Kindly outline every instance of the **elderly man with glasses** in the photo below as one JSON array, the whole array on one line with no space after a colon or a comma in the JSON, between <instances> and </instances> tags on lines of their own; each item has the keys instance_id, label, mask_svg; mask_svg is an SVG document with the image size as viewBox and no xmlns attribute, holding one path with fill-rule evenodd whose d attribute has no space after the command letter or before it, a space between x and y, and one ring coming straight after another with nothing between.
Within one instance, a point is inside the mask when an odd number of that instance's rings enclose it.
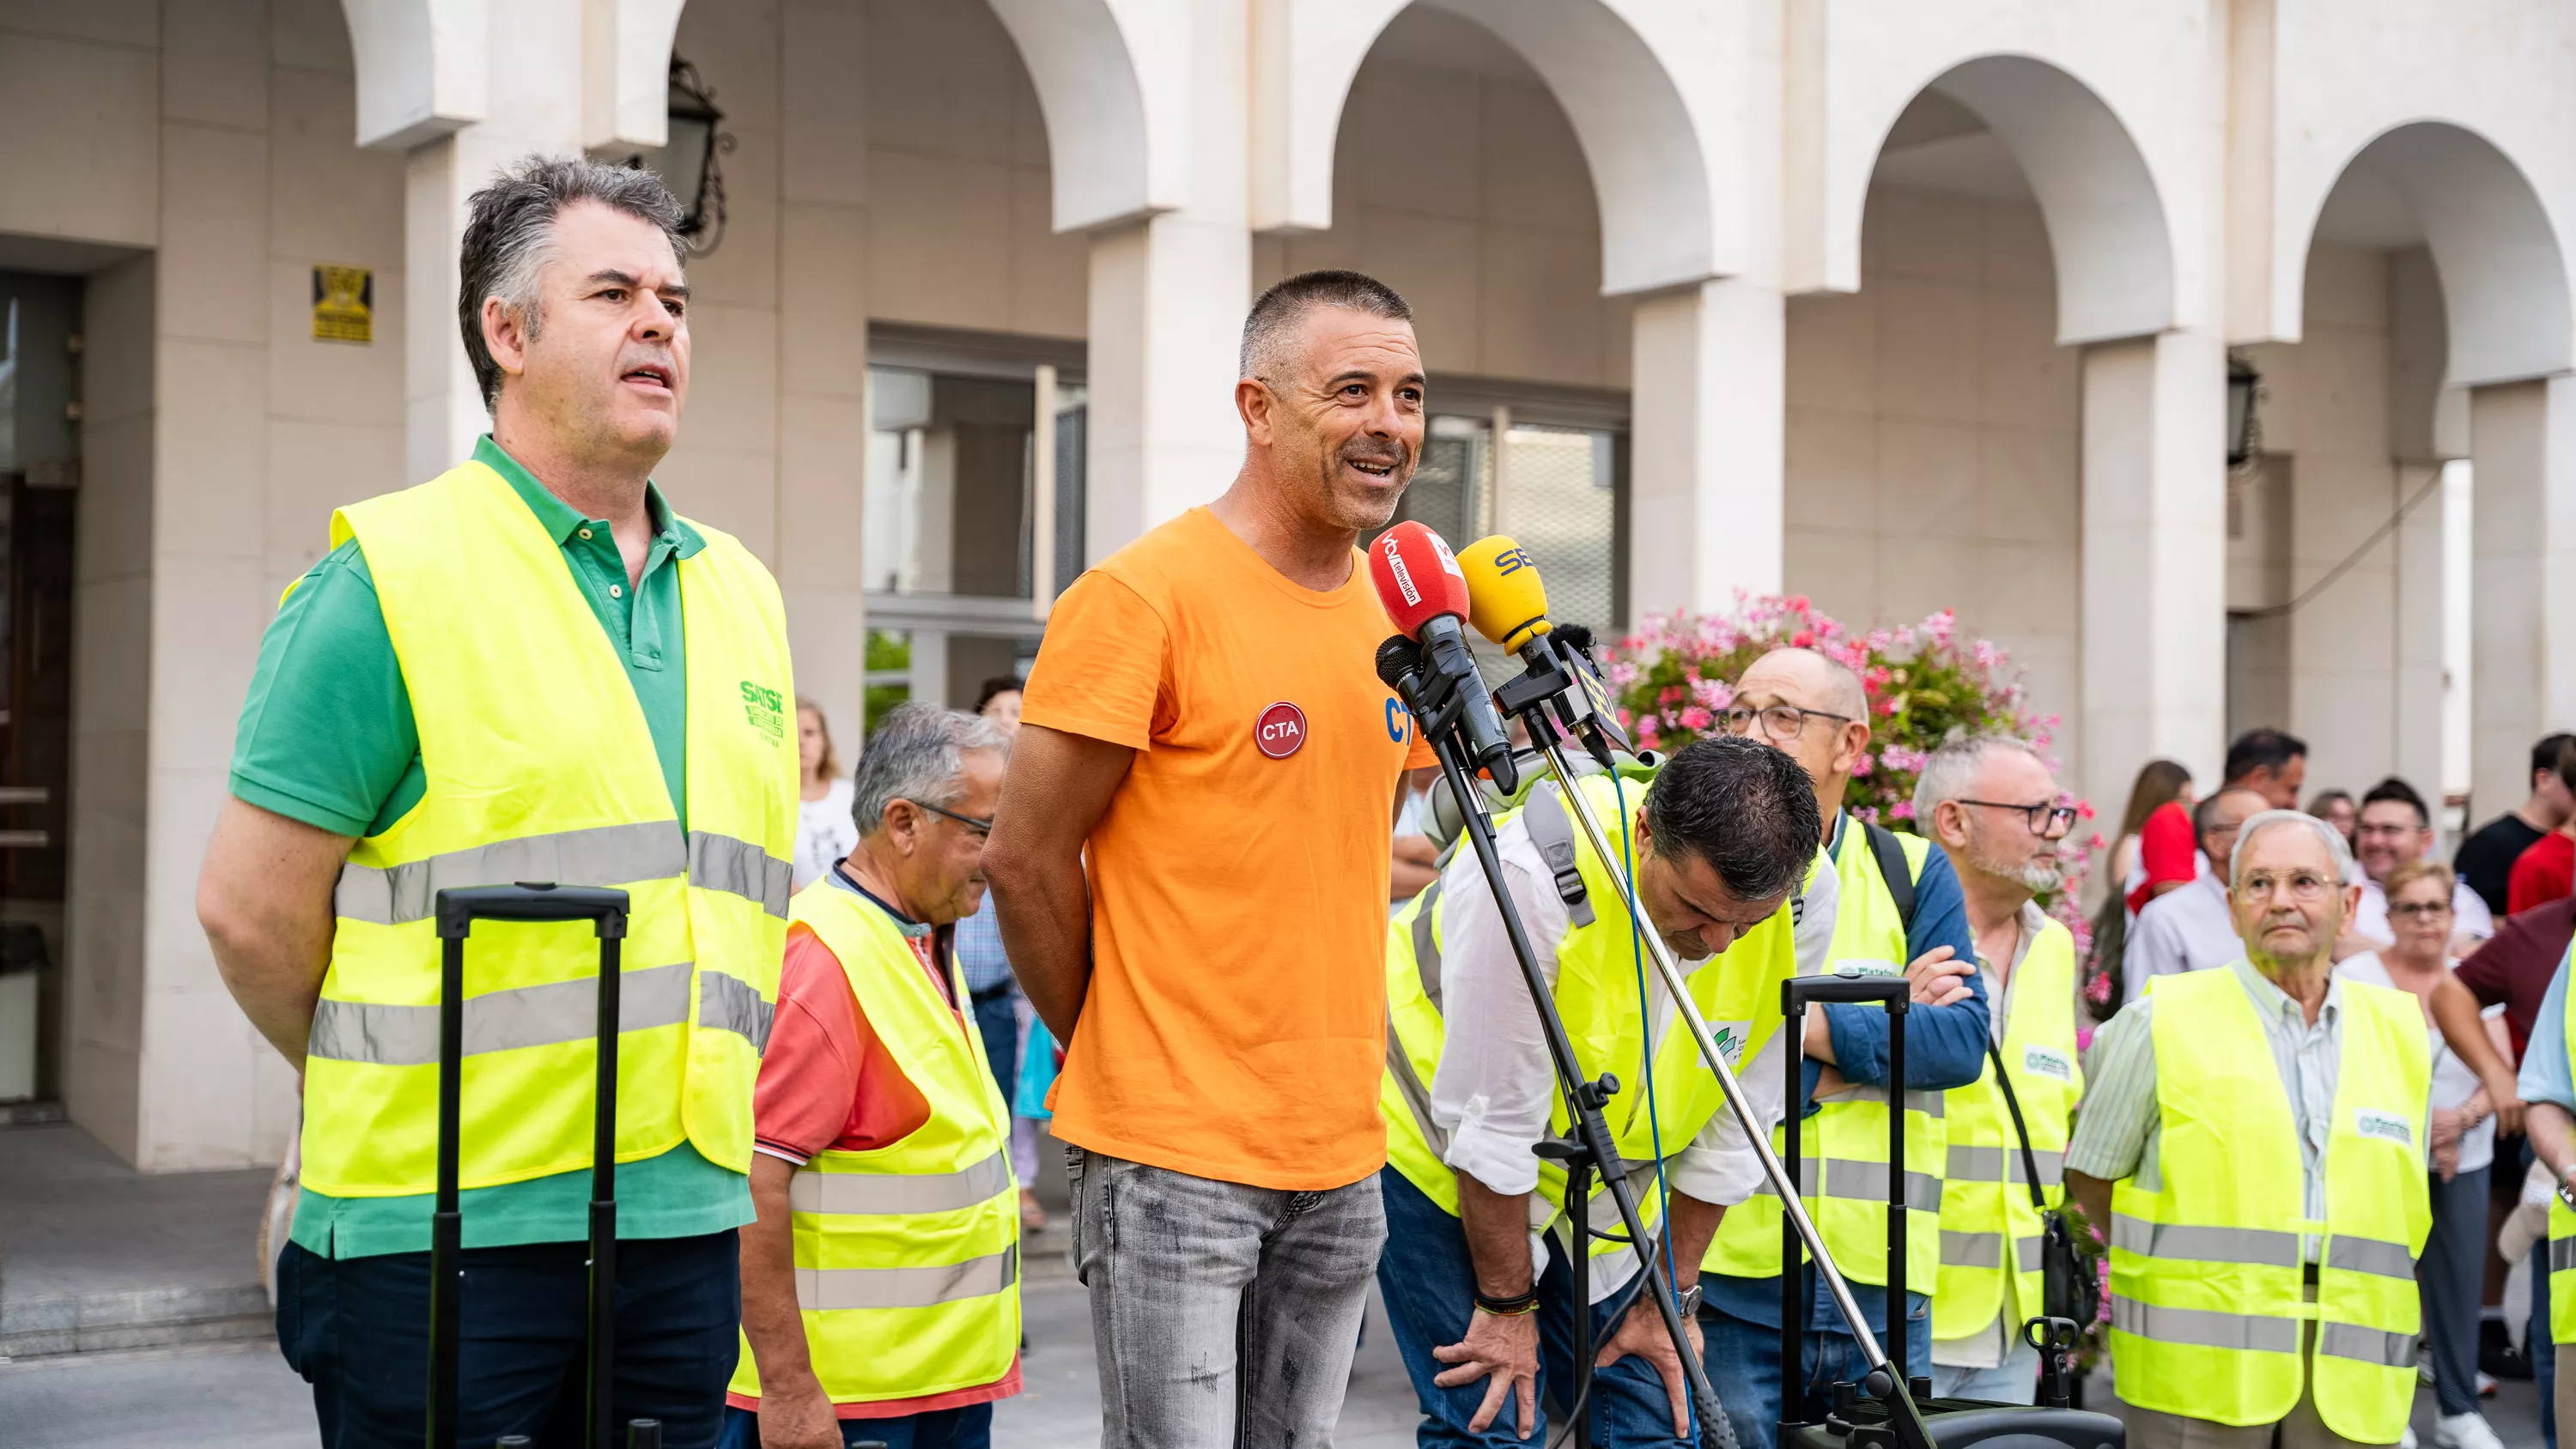
<instances>
[{"instance_id":1,"label":"elderly man with glasses","mask_svg":"<svg viewBox=\"0 0 2576 1449\"><path fill-rule=\"evenodd\" d=\"M953 946L953 925L983 903L983 851L1012 739L999 722L915 702L893 711L869 737L853 779L853 812L862 835L848 857L793 898L776 1021L755 1087L752 1193L759 1220L741 1234L743 1353L729 1393L725 1449L827 1449L869 1441L976 1449L988 1442L992 1402L1019 1393L1018 1206L1009 1153L1012 1120L989 1064Z\"/></svg>"},{"instance_id":2,"label":"elderly man with glasses","mask_svg":"<svg viewBox=\"0 0 2576 1449\"><path fill-rule=\"evenodd\" d=\"M2223 969L2156 978L2149 995L2106 1023L2093 1045L2087 1097L2065 1161L2070 1190L2111 1246L2111 1352L2136 1449L2271 1449L2350 1444L2397 1444L2409 1436L2420 1316L2414 1269L2431 1225L2426 1173L2430 1060L2422 1011L2407 993L2333 975L2333 946L2356 904L2348 845L2327 822L2277 808L2246 819L2226 867L2243 955Z\"/></svg>"},{"instance_id":3,"label":"elderly man with glasses","mask_svg":"<svg viewBox=\"0 0 2576 1449\"><path fill-rule=\"evenodd\" d=\"M1931 1375L1929 1297L1937 1275L1945 1150L1941 1092L1975 1082L1984 1067L1990 1017L1960 885L1948 859L1918 835L1898 835L1853 818L1842 801L1870 741L1865 688L1851 669L1810 649L1780 649L1761 657L1740 676L1725 724L1730 733L1753 735L1795 757L1812 780L1821 818L1821 869L1836 872L1839 897L1824 969L1904 974L1914 980L1916 1006L1906 1018L1906 1145L1908 1373ZM1744 1444L1770 1443L1778 1420L1822 1417L1832 1382L1862 1377L1858 1346L1821 1283L1806 1305L1806 1349L1798 1366L1779 1363L1782 1209L1767 1189L1727 1212L1705 1261L1702 1317L1710 1377ZM1811 1012L1804 1041L1806 1097L1814 1116L1802 1126L1802 1153L1819 1167L1802 1184L1806 1204L1876 1333L1886 1324L1886 1217L1890 1106L1887 1016L1876 1004L1843 1004Z\"/></svg>"}]
</instances>

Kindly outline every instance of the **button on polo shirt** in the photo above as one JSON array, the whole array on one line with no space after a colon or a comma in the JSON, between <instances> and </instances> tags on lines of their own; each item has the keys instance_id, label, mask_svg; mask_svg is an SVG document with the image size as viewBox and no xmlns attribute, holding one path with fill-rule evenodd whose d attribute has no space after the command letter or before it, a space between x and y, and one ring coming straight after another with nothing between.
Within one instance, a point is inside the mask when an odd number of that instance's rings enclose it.
<instances>
[{"instance_id":1,"label":"button on polo shirt","mask_svg":"<svg viewBox=\"0 0 2576 1449\"><path fill-rule=\"evenodd\" d=\"M363 553L354 538L333 550L299 581L266 631L238 728L229 789L245 802L340 835L378 835L417 806L427 789L411 702ZM677 562L703 549L705 540L647 483L647 507L654 533L638 585L628 590L625 565L606 519L588 519L556 497L486 435L472 455L504 478L560 548L569 572L618 655L642 709L671 798L685 831L686 677ZM754 1220L745 1176L716 1165L685 1143L654 1158L619 1166L620 1237L661 1238L720 1232ZM467 1190L461 1194L464 1239L469 1247L580 1240L587 1235L588 1167L548 1177ZM334 1199L305 1188L294 1220L293 1240L315 1254L343 1258L428 1249L430 1196Z\"/></svg>"}]
</instances>

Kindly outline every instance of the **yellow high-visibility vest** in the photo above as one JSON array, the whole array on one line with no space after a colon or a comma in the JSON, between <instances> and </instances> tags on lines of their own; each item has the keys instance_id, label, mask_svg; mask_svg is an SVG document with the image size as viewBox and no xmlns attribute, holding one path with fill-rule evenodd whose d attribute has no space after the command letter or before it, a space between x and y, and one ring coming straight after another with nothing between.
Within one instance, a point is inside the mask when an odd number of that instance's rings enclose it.
<instances>
[{"instance_id":1,"label":"yellow high-visibility vest","mask_svg":"<svg viewBox=\"0 0 2576 1449\"><path fill-rule=\"evenodd\" d=\"M1802 1128L1799 1180L1803 1202L1848 1281L1866 1284L1886 1284L1889 1125L1886 1088L1858 1086L1823 1103ZM1901 973L1907 963L1907 931L1861 822L1846 818L1840 852L1829 863L1839 874L1839 902L1827 968ZM1931 1292L1939 1266L1938 1224L1946 1143L1943 1127L1944 1093L1912 1090L1904 1094L1905 1128L1904 1198L1908 1209L1906 1271L1909 1292ZM1703 1263L1706 1271L1739 1277L1766 1278L1781 1274L1783 1212L1767 1180L1749 1200L1727 1211ZM1930 844L1916 835L1896 834L1912 876L1919 879ZM1785 1131L1774 1129L1774 1151L1785 1147Z\"/></svg>"},{"instance_id":2,"label":"yellow high-visibility vest","mask_svg":"<svg viewBox=\"0 0 2576 1449\"><path fill-rule=\"evenodd\" d=\"M1993 1322L2002 1309L2006 1264L2018 1275L2018 1303L2037 1314L2043 1301L2040 1215L2031 1202L2021 1140L1989 1059L1977 1083L1946 1092L1946 1165L1940 1221L1940 1267L1931 1309L1934 1338L1954 1340L1977 1332ZM2063 1155L2083 1081L2075 1037L2073 941L2066 928L2051 919L2030 941L2009 985L2010 1005L1999 1050L2029 1138L2045 1200L2054 1205L2063 1200ZM2007 1324L2008 1343L2018 1343L2020 1324ZM1989 1009L2005 1012L2004 1000L1997 996Z\"/></svg>"},{"instance_id":3,"label":"yellow high-visibility vest","mask_svg":"<svg viewBox=\"0 0 2576 1449\"><path fill-rule=\"evenodd\" d=\"M2349 981L2339 983L2339 1073L2324 1157L2326 1220L2307 1220L2301 1149L2292 1107L2252 999L2232 968L2156 978L2151 1026L2160 1132L2158 1190L2144 1190L2131 1177L2115 1185L2110 1229L2111 1349L2124 1400L2138 1406L2234 1426L2277 1423L2297 1404L2306 1373L2314 1373L2314 1402L2326 1427L2348 1440L2387 1445L2401 1438L2413 1398L2419 1318L2415 1265L2431 1225L2423 1148L2431 1067L2422 1010L2411 993ZM2315 1303L2303 1302L2303 1235L2323 1235ZM2302 1332L2310 1319L2318 1323L2312 1354L2302 1354Z\"/></svg>"},{"instance_id":4,"label":"yellow high-visibility vest","mask_svg":"<svg viewBox=\"0 0 2576 1449\"><path fill-rule=\"evenodd\" d=\"M898 927L883 911L826 878L796 894L792 915L835 954L875 1035L928 1105L928 1120L898 1143L866 1151L826 1150L793 1174L790 1195L797 1291L814 1373L836 1405L906 1399L992 1384L1010 1371L1020 1335L1017 1186L1009 1162L1010 1115L990 1070L979 1031L942 997ZM738 1395L759 1395L756 1365L746 1339L729 1389ZM948 977L956 1002L969 999L954 959Z\"/></svg>"},{"instance_id":5,"label":"yellow high-visibility vest","mask_svg":"<svg viewBox=\"0 0 2576 1449\"><path fill-rule=\"evenodd\" d=\"M1559 945L1555 1001L1587 1081L1611 1072L1622 1085L1604 1112L1622 1159L1642 1166L1679 1153L1723 1107L1722 1093L1686 1029L1675 1019L1648 1059L1645 1006L1664 990L1647 963L1646 997L1639 997L1639 954L1618 873L1604 864L1580 830L1568 823L1553 781L1536 786L1522 808L1543 851L1578 873L1590 921L1577 919ZM1432 1119L1429 1090L1446 1040L1440 1001L1442 882L1436 881L1391 920L1388 941L1389 1028L1379 1107L1388 1127L1390 1165L1452 1216L1460 1212L1456 1172L1443 1160L1448 1138ZM1720 1047L1738 1065L1779 1029L1779 985L1796 972L1793 909L1783 906L1689 976L1691 992ZM1629 859L1638 860L1633 818L1650 785L1628 775L1624 811L1610 778L1598 774L1578 780L1596 818L1625 832ZM1538 1195L1563 1214L1566 1174L1554 1161L1540 1159ZM1597 1180L1587 1211L1595 1228L1621 1231L1616 1205ZM1647 1227L1654 1229L1661 1206L1649 1179L1631 1177ZM1551 1106L1551 1131L1562 1136L1569 1124L1560 1093ZM1596 1256L1626 1245L1595 1238L1590 1249ZM1648 1072L1654 1081L1654 1113L1648 1113Z\"/></svg>"},{"instance_id":6,"label":"yellow high-visibility vest","mask_svg":"<svg viewBox=\"0 0 2576 1449\"><path fill-rule=\"evenodd\" d=\"M503 477L471 462L425 484L344 508L333 517L333 546L354 537L363 550L412 702L427 787L421 801L382 832L356 841L335 889L335 937L309 1044L302 1145L305 1186L336 1198L423 1194L434 1188L440 957L432 910L441 888L522 881L624 887L632 902L622 961L618 1160L651 1158L688 1141L712 1163L749 1171L752 1083L773 1012L786 923L798 781L790 667L779 595L771 577L733 537L702 527L707 546L679 563L687 678L685 784L691 817L683 833L642 709L622 664L553 539ZM481 922L467 944L460 1183L466 1189L562 1173L591 1164L597 940L578 927Z\"/></svg>"}]
</instances>

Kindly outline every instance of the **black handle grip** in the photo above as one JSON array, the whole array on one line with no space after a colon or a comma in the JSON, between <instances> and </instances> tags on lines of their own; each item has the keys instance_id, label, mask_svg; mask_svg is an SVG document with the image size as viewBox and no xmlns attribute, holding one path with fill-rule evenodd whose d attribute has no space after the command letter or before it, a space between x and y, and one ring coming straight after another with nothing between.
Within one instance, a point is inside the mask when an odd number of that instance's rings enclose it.
<instances>
[{"instance_id":1,"label":"black handle grip","mask_svg":"<svg viewBox=\"0 0 2576 1449\"><path fill-rule=\"evenodd\" d=\"M517 884L446 888L436 893L435 908L440 939L467 939L473 921L546 922L594 921L600 939L623 938L627 933L630 894L623 889L522 882Z\"/></svg>"},{"instance_id":2,"label":"black handle grip","mask_svg":"<svg viewBox=\"0 0 2576 1449\"><path fill-rule=\"evenodd\" d=\"M626 1449L663 1449L663 1426L657 1418L636 1418L629 1421Z\"/></svg>"},{"instance_id":3,"label":"black handle grip","mask_svg":"<svg viewBox=\"0 0 2576 1449\"><path fill-rule=\"evenodd\" d=\"M1792 978L1782 983L1783 1015L1792 1014L1813 1002L1835 1003L1905 1001L1910 993L1910 982L1901 975L1881 975L1845 970L1827 974Z\"/></svg>"}]
</instances>

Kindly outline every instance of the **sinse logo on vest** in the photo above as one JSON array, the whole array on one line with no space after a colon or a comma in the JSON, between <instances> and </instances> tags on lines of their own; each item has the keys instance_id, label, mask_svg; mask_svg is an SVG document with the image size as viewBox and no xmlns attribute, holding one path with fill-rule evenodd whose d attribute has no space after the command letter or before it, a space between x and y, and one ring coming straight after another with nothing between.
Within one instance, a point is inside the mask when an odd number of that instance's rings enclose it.
<instances>
[{"instance_id":1,"label":"sinse logo on vest","mask_svg":"<svg viewBox=\"0 0 2576 1449\"><path fill-rule=\"evenodd\" d=\"M749 681L742 681L739 686L750 725L774 741L782 740L785 726L784 698L780 691L764 687Z\"/></svg>"},{"instance_id":2,"label":"sinse logo on vest","mask_svg":"<svg viewBox=\"0 0 2576 1449\"><path fill-rule=\"evenodd\" d=\"M1300 708L1291 702L1281 701L1268 706L1258 718L1255 730L1256 747L1266 756L1280 760L1294 754L1304 743L1307 732L1307 721Z\"/></svg>"}]
</instances>

